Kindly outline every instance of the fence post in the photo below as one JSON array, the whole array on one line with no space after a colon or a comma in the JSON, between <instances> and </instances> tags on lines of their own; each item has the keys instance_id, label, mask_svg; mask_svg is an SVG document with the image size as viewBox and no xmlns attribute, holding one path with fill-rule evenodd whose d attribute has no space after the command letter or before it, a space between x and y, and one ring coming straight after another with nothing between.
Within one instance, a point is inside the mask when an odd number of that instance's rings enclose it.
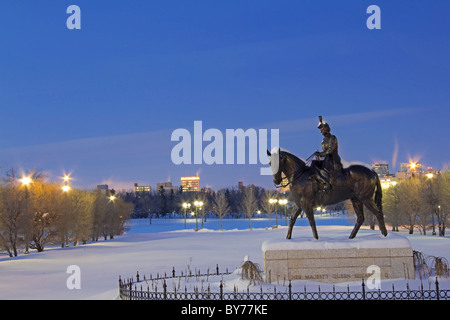
<instances>
[{"instance_id":1,"label":"fence post","mask_svg":"<svg viewBox=\"0 0 450 320\"><path fill-rule=\"evenodd\" d=\"M289 280L289 286L288 284L289 294L289 300L292 300L292 289L291 280Z\"/></svg>"},{"instance_id":2,"label":"fence post","mask_svg":"<svg viewBox=\"0 0 450 320\"><path fill-rule=\"evenodd\" d=\"M362 296L364 301L366 297L365 296L365 288L364 279L362 279Z\"/></svg>"},{"instance_id":3,"label":"fence post","mask_svg":"<svg viewBox=\"0 0 450 320\"><path fill-rule=\"evenodd\" d=\"M411 293L409 285L409 282L406 283L407 291L408 295L407 296L409 301L411 298Z\"/></svg>"},{"instance_id":4,"label":"fence post","mask_svg":"<svg viewBox=\"0 0 450 320\"><path fill-rule=\"evenodd\" d=\"M439 287L438 276L436 276L436 282L435 280L436 290L436 296L437 300L440 300L439 294L440 295L439 291Z\"/></svg>"},{"instance_id":5,"label":"fence post","mask_svg":"<svg viewBox=\"0 0 450 320\"><path fill-rule=\"evenodd\" d=\"M132 300L132 281L130 281L129 284L129 300Z\"/></svg>"},{"instance_id":6,"label":"fence post","mask_svg":"<svg viewBox=\"0 0 450 320\"><path fill-rule=\"evenodd\" d=\"M119 295L122 300L122 284L121 277L119 274Z\"/></svg>"},{"instance_id":7,"label":"fence post","mask_svg":"<svg viewBox=\"0 0 450 320\"><path fill-rule=\"evenodd\" d=\"M167 300L167 287L166 282L164 279L163 286L163 292L164 300Z\"/></svg>"},{"instance_id":8,"label":"fence post","mask_svg":"<svg viewBox=\"0 0 450 320\"><path fill-rule=\"evenodd\" d=\"M220 300L223 300L223 284L221 279L219 287L220 291Z\"/></svg>"}]
</instances>

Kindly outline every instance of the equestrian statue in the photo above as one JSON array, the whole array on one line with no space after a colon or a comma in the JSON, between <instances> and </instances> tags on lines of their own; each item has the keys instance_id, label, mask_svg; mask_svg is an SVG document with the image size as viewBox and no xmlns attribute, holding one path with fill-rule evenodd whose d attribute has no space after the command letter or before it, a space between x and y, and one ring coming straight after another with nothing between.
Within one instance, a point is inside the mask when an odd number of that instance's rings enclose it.
<instances>
[{"instance_id":1,"label":"equestrian statue","mask_svg":"<svg viewBox=\"0 0 450 320\"><path fill-rule=\"evenodd\" d=\"M275 152L267 151L273 171L273 180L276 186L280 186L284 180L283 175L288 182L281 187L289 187L293 198L298 208L290 220L286 238L291 239L293 227L299 214L304 211L309 221L314 238L319 239L314 218L314 207L332 205L350 199L357 216L356 223L349 238L353 240L364 220L363 205L376 216L381 233L385 236L387 235L382 209L382 193L380 181L376 172L362 165L352 165L347 168L343 168L338 152L338 142L336 137L330 133L330 126L319 115L319 123L318 127L324 137L322 143L322 152L317 151L311 157L317 158L308 165L301 159L289 152L279 149ZM276 161L278 165L278 169L273 165Z\"/></svg>"}]
</instances>

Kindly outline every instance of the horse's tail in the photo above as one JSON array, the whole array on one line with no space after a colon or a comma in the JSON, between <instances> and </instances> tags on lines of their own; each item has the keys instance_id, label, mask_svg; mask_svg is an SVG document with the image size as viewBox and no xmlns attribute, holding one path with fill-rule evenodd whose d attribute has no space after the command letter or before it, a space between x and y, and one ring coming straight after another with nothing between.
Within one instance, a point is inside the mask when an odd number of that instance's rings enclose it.
<instances>
[{"instance_id":1,"label":"horse's tail","mask_svg":"<svg viewBox=\"0 0 450 320\"><path fill-rule=\"evenodd\" d=\"M381 183L378 174L374 172L376 180L376 184L375 197L374 201L378 208L380 212L384 212L382 210L382 192Z\"/></svg>"}]
</instances>

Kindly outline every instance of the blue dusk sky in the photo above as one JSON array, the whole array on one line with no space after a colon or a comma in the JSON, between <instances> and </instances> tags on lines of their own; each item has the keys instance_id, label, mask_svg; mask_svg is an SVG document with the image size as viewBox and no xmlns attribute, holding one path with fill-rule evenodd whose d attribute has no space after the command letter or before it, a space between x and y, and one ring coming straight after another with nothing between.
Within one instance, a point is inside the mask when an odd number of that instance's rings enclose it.
<instances>
[{"instance_id":1,"label":"blue dusk sky","mask_svg":"<svg viewBox=\"0 0 450 320\"><path fill-rule=\"evenodd\" d=\"M413 159L439 170L448 168L450 156L448 125L450 100L450 31L449 24L450 0L419 1L343 0L212 1L38 0L1 0L0 5L0 166L3 171L12 167L25 171L36 167L46 172L50 179L57 181L65 172L72 174L74 186L88 188L105 183L116 189L131 189L134 182L155 187L157 182L170 181L179 186L181 176L200 174L202 186L217 188L237 185L238 181L273 188L272 177L259 175L261 164L219 165L175 165L171 159L171 150L178 143L171 141L171 133L178 128L188 129L193 135L194 121L202 121L203 129L216 128L225 134L226 129L251 128L280 129L280 146L305 159L320 147L322 137L317 127L318 115L322 115L338 138L340 155L344 161L365 163L388 162L392 172L397 172L400 163ZM69 30L66 25L68 7L73 4L81 8L81 30ZM365 10L373 3L381 8L381 29L367 29L366 22L370 15Z\"/></svg>"}]
</instances>

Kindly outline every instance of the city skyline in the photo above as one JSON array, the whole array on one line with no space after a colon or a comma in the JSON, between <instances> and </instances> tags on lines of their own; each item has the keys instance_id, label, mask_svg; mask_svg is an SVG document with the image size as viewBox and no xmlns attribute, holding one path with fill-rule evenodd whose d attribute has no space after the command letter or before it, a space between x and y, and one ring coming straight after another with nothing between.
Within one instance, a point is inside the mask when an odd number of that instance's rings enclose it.
<instances>
[{"instance_id":1,"label":"city skyline","mask_svg":"<svg viewBox=\"0 0 450 320\"><path fill-rule=\"evenodd\" d=\"M68 2L54 5L41 1L5 1L0 4L0 76L0 167L3 171L12 167L25 170L40 168L53 180L70 173L73 187L91 188L106 183L117 190L164 181L176 181L182 176L201 175L202 185L215 189L236 185L237 181L273 188L272 176L260 176L261 164L177 165L171 161L171 151L176 144L170 134L181 128L193 133L195 121L202 121L204 129L213 128L224 134L227 129L278 129L280 146L305 159L321 147L322 136L317 128L318 116L322 115L338 139L341 158L345 163L387 163L395 174L402 162L418 161L437 170L448 170L450 158L446 128L449 117L450 85L450 45L446 14L450 9L449 1L410 1L407 5L380 0L375 3L356 1L299 1L219 3L208 2L136 3L114 0L105 5L84 0L73 3L81 7L81 30L69 30L66 25ZM367 7L376 3L381 9L381 30L371 30L366 27Z\"/></svg>"},{"instance_id":2,"label":"city skyline","mask_svg":"<svg viewBox=\"0 0 450 320\"><path fill-rule=\"evenodd\" d=\"M389 166L389 163L385 163L373 162L370 166L379 176L382 181L390 178L399 179L403 179L411 177L411 172L420 175L426 176L431 173L432 175L439 174L441 170L437 170L432 167L423 166L423 164L410 159L410 162L399 163L399 168L396 172L392 172ZM209 189L208 184L203 187L199 181L198 184L198 190L184 190L183 185L183 179L188 180L196 177L200 182L200 176L194 176L192 177L180 176L180 185L173 184L173 181L148 182L146 186L142 186L137 183L133 184L134 192L143 192L145 187L151 189L144 192L158 192L159 188L162 186L166 192L173 190L177 192L181 189L185 191L199 191ZM256 186L252 183L245 184L241 181L238 181L233 185L226 186L221 188L235 188L239 190L244 187L249 186ZM122 191L131 191L133 188L129 186L120 189ZM63 181L67 181L70 177L64 177ZM152 184L157 187L152 189L152 188ZM219 190L217 189L213 191Z\"/></svg>"}]
</instances>

